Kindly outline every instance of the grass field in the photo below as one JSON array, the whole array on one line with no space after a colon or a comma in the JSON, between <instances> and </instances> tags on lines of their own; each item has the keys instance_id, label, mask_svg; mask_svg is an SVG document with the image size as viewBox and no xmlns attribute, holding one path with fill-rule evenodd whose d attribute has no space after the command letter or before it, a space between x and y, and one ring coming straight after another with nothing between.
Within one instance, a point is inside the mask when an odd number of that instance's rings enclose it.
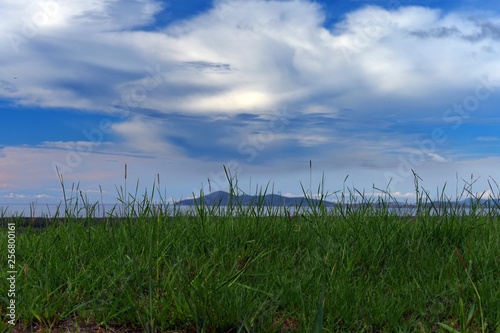
<instances>
[{"instance_id":1,"label":"grass field","mask_svg":"<svg viewBox=\"0 0 500 333\"><path fill-rule=\"evenodd\" d=\"M16 327L8 324L8 291L7 257L2 254L0 309L3 316L0 330L19 332L315 332L500 332L500 230L498 209L485 214L473 207L466 212L451 209L439 212L427 193L417 188L418 214L405 216L389 208L390 197L379 201L376 209L371 201L350 192L342 196L346 202L331 211L317 205L288 214L288 209L259 206L252 208L237 206L226 209L216 206L206 206L201 199L190 213L167 205L153 205L154 186L151 193L120 196L127 215L98 220L94 219L95 206L84 203L84 211L78 210L78 191L65 195L65 215L42 229L22 225L22 217L3 217L0 235L0 250L8 253L7 222L16 225Z\"/></svg>"}]
</instances>

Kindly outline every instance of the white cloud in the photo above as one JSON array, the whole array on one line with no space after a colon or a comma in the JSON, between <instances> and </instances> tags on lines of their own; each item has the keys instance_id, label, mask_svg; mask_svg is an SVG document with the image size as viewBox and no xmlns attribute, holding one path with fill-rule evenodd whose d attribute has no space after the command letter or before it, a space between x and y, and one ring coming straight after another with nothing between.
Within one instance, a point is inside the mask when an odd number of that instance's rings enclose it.
<instances>
[{"instance_id":1,"label":"white cloud","mask_svg":"<svg viewBox=\"0 0 500 333\"><path fill-rule=\"evenodd\" d=\"M453 103L450 91L472 92L481 77L500 70L500 66L494 53L484 51L500 48L498 39L486 39L476 43L458 36L480 34L485 23L497 24L498 18L486 18L481 22L456 13L444 14L437 10L420 7L402 7L396 10L368 7L349 13L346 18L330 31L323 26L324 14L319 5L308 1L245 1L237 0L216 2L213 9L198 16L167 27L163 31L141 32L139 27L151 23L160 6L155 1L107 2L82 1L77 3L61 0L53 16L60 19L62 26L44 29L21 45L19 54L14 54L9 47L3 47L0 53L9 60L9 66L0 70L5 80L0 95L43 106L57 106L109 111L109 105L135 87L135 93L144 93L143 81L150 75L146 68L161 67L157 82L138 103L128 103L164 112L215 113L265 113L268 108L301 105L306 113L315 108L338 114L338 109L355 109L359 112L374 112L373 106L388 98L412 103L426 108ZM40 9L36 6L22 6L9 2L4 7L14 18ZM3 31L17 31L16 19L3 23ZM444 28L455 29L460 33L434 33Z\"/></svg>"},{"instance_id":2,"label":"white cloud","mask_svg":"<svg viewBox=\"0 0 500 333\"><path fill-rule=\"evenodd\" d=\"M0 40L0 54L3 59L8 59L9 66L1 66L0 72L5 81L2 85L10 87L0 91L0 97L15 99L21 104L28 104L46 107L67 107L81 109L104 111L119 96L118 85L134 78L147 76L146 66L150 64L141 55L134 51L126 30L151 23L155 13L161 8L155 1L132 1L124 3L120 1L82 1L48 0L37 3L18 5L0 5L2 12L11 19L0 25L0 34L6 37ZM45 21L38 22L37 18L44 17Z\"/></svg>"},{"instance_id":3,"label":"white cloud","mask_svg":"<svg viewBox=\"0 0 500 333\"><path fill-rule=\"evenodd\" d=\"M492 142L499 141L500 139L499 137L489 136L481 136L476 138L477 141L486 142Z\"/></svg>"},{"instance_id":4,"label":"white cloud","mask_svg":"<svg viewBox=\"0 0 500 333\"><path fill-rule=\"evenodd\" d=\"M447 162L447 159L440 155L435 153L429 153L427 154L431 159L433 161L442 163Z\"/></svg>"},{"instance_id":5,"label":"white cloud","mask_svg":"<svg viewBox=\"0 0 500 333\"><path fill-rule=\"evenodd\" d=\"M27 197L26 195L22 194L9 193L6 197L5 195L4 198L15 199L26 199Z\"/></svg>"},{"instance_id":6,"label":"white cloud","mask_svg":"<svg viewBox=\"0 0 500 333\"><path fill-rule=\"evenodd\" d=\"M320 145L322 145L331 141L333 140L329 137L328 136L314 135L307 135L303 134L303 135L296 136L299 143L299 145L309 147Z\"/></svg>"},{"instance_id":7,"label":"white cloud","mask_svg":"<svg viewBox=\"0 0 500 333\"><path fill-rule=\"evenodd\" d=\"M157 120L150 120L140 117L135 117L120 123L113 124L111 128L113 132L124 139L126 147L124 148L148 156L152 156L156 158L175 158L178 154L175 148L167 143L164 137L166 134L168 128L164 122Z\"/></svg>"},{"instance_id":8,"label":"white cloud","mask_svg":"<svg viewBox=\"0 0 500 333\"><path fill-rule=\"evenodd\" d=\"M102 142L78 141L45 141L40 144L39 147L47 148L51 148L62 149L69 151L78 151L83 153L81 154L87 154L92 152L96 146L100 146L100 151L105 146L112 149L115 144L108 142Z\"/></svg>"}]
</instances>

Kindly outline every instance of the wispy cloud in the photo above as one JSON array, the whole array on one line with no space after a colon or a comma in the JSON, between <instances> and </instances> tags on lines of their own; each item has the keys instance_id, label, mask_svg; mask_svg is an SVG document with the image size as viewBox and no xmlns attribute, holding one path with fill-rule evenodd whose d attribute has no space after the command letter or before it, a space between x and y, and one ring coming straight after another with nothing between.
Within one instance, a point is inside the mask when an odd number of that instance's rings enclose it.
<instances>
[{"instance_id":1,"label":"wispy cloud","mask_svg":"<svg viewBox=\"0 0 500 333\"><path fill-rule=\"evenodd\" d=\"M477 137L476 140L482 142L493 142L500 141L500 137L486 136L479 136L481 137Z\"/></svg>"}]
</instances>

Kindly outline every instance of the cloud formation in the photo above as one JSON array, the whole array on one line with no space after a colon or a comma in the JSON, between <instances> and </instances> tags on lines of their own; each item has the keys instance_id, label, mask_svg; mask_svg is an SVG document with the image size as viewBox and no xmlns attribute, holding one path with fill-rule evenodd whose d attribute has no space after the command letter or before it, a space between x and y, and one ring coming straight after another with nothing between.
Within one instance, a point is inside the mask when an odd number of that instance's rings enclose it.
<instances>
[{"instance_id":1,"label":"cloud formation","mask_svg":"<svg viewBox=\"0 0 500 333\"><path fill-rule=\"evenodd\" d=\"M372 103L391 98L405 103L414 98L426 98L423 106L440 106L431 102L432 97L449 95L451 90L472 88L480 77L489 74L499 67L494 54L498 45L498 26L492 18L472 19L456 14L443 14L438 11L420 7L405 7L389 10L378 7L366 7L349 14L331 30L324 27L324 15L319 5L308 1L240 1L217 1L211 10L192 19L175 23L159 31L141 31L140 27L152 22L161 5L152 1L131 2L126 5L113 1L97 4L90 1L77 4L59 1L52 11L53 17L39 8L50 20L37 26L38 33L21 44L16 55L12 47L2 47L4 57L9 60L9 67L3 70L2 97L16 99L21 103L50 107L69 107L107 112L114 101L125 98L132 104L166 113L181 112L204 114L266 113L270 108L320 105L324 108L355 109L359 112L373 112ZM23 17L25 12L36 12L36 7L28 9L12 5L7 8L12 17ZM10 37L16 30L21 37L23 29L15 19L2 28ZM147 79L152 68L160 69L154 79L159 82L145 90L141 82Z\"/></svg>"},{"instance_id":2,"label":"cloud formation","mask_svg":"<svg viewBox=\"0 0 500 333\"><path fill-rule=\"evenodd\" d=\"M6 18L0 24L0 98L13 101L22 107L39 107L43 113L59 108L102 115L112 121L102 141L92 152L92 161L113 158L157 158L214 165L234 161L257 172L257 166L318 160L328 170L377 170L379 176L401 165L401 156L411 156L420 150L416 143L431 138L433 129L442 128L450 138L458 128L480 114L465 110L478 100L473 110L481 110L499 101L500 64L497 54L500 49L500 16L473 16L463 13L413 6L386 9L371 5L347 13L332 27L326 26L324 9L319 3L304 0L288 1L242 0L215 1L211 9L196 16L153 29L156 17L167 4L152 0L132 1L47 1L27 5L14 1L4 1L0 7ZM447 140L422 153L429 166L451 163L462 157ZM76 143L60 141L42 142L30 153L43 155L48 165L66 158L61 149ZM0 149L4 167L16 169L26 151L17 146ZM8 189L21 174L0 178L0 188ZM471 141L485 143L489 137L475 133ZM478 84L489 81L488 87L478 91ZM457 103L465 104L465 109L454 108Z\"/></svg>"}]
</instances>

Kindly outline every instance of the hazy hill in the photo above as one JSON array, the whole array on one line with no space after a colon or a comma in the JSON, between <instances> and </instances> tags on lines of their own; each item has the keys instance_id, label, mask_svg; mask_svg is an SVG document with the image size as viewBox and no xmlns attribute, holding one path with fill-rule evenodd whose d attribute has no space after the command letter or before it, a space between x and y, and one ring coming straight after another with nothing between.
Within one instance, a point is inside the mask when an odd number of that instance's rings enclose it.
<instances>
[{"instance_id":1,"label":"hazy hill","mask_svg":"<svg viewBox=\"0 0 500 333\"><path fill-rule=\"evenodd\" d=\"M300 205L304 206L308 206L307 200L303 197L287 197L276 194L268 194L264 196L243 194L245 195L232 196L232 204L245 206L261 204L265 206L296 206ZM218 191L204 196L204 201L206 205L211 206L213 205L228 206L230 202L230 194L224 191ZM194 205L195 199L184 199L177 203L181 205ZM320 201L316 199L311 199L311 203L315 205L319 204ZM324 201L325 206L334 206L333 202ZM199 203L199 198L196 199Z\"/></svg>"},{"instance_id":2,"label":"hazy hill","mask_svg":"<svg viewBox=\"0 0 500 333\"><path fill-rule=\"evenodd\" d=\"M242 194L244 195L233 196L232 200L232 204L245 206L261 204L265 206L301 206L305 207L309 206L308 202L305 197L287 197L277 194L268 194L264 196ZM230 193L223 191L217 191L204 196L205 205L211 206L215 205L228 206L230 199ZM482 199L478 201L470 199L462 199L457 205L464 207L470 207L478 204L484 207L500 208L500 201L497 199ZM432 206L435 207L455 207L457 203L453 201L450 202L437 200L432 202L424 202L424 207ZM413 203L407 203L391 201L386 203L388 207L394 208L401 207L411 208L417 206ZM191 199L184 199L177 202L178 205L194 206L195 199ZM331 207L337 204L330 201L322 201L326 207ZM347 205L360 206L367 203L359 200L357 203L347 203ZM310 202L314 205L319 205L320 200L311 198ZM377 207L376 200L370 203ZM195 198L199 203L200 198Z\"/></svg>"}]
</instances>

